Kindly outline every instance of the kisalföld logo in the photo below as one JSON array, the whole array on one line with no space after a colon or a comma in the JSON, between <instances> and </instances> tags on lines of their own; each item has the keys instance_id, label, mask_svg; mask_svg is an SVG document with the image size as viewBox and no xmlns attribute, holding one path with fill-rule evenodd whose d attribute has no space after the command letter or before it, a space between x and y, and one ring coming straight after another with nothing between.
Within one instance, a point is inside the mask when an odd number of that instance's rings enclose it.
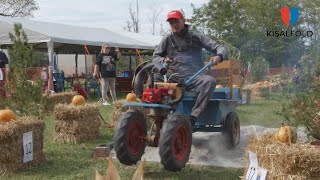
<instances>
[{"instance_id":1,"label":"kisalf\u00f6ld logo","mask_svg":"<svg viewBox=\"0 0 320 180\"><path fill-rule=\"evenodd\" d=\"M291 27L295 25L298 20L299 16L299 8L294 8L284 7L280 10L281 12L281 16L283 21L286 26Z\"/></svg>"},{"instance_id":2,"label":"kisalf\u00f6ld logo","mask_svg":"<svg viewBox=\"0 0 320 180\"><path fill-rule=\"evenodd\" d=\"M278 30L277 28L274 30L267 30L267 37L295 37L293 36L300 38L310 37L313 36L313 31L309 30L295 29L293 27L297 22L299 18L299 8L289 7L284 7L280 9L281 15L282 20L287 27L291 29L285 30Z\"/></svg>"}]
</instances>

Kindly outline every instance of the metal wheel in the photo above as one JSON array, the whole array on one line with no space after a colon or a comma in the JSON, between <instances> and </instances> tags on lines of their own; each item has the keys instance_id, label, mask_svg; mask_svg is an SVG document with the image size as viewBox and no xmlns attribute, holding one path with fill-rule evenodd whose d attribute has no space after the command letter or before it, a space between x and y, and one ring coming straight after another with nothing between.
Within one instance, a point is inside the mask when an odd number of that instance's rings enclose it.
<instances>
[{"instance_id":1,"label":"metal wheel","mask_svg":"<svg viewBox=\"0 0 320 180\"><path fill-rule=\"evenodd\" d=\"M222 133L226 147L230 149L238 145L239 144L240 136L240 123L238 115L234 112L229 112L225 120Z\"/></svg>"},{"instance_id":2,"label":"metal wheel","mask_svg":"<svg viewBox=\"0 0 320 180\"><path fill-rule=\"evenodd\" d=\"M161 159L161 163L163 164L164 168L170 171L180 171L185 165L188 161L191 150L192 140L192 130L191 123L185 119L184 115L178 114L174 114L169 116L164 122L160 135L159 146L159 152Z\"/></svg>"},{"instance_id":3,"label":"metal wheel","mask_svg":"<svg viewBox=\"0 0 320 180\"><path fill-rule=\"evenodd\" d=\"M147 129L146 120L142 112L138 110L127 110L122 116L116 132L115 139L115 150L118 158L121 163L128 165L136 164L141 158L144 152L146 145L145 139L147 135Z\"/></svg>"}]
</instances>

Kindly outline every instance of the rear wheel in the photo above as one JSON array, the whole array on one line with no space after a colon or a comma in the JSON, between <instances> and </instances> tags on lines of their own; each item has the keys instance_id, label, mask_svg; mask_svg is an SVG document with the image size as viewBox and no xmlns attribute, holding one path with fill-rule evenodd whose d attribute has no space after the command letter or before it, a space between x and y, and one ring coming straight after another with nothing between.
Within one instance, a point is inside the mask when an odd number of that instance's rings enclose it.
<instances>
[{"instance_id":1,"label":"rear wheel","mask_svg":"<svg viewBox=\"0 0 320 180\"><path fill-rule=\"evenodd\" d=\"M164 168L170 171L180 171L185 165L188 161L191 150L192 140L192 128L190 122L186 120L184 116L180 114L174 114L169 116L164 122L160 135L159 146L159 152L161 159L161 163L163 164Z\"/></svg>"},{"instance_id":2,"label":"rear wheel","mask_svg":"<svg viewBox=\"0 0 320 180\"><path fill-rule=\"evenodd\" d=\"M238 145L239 144L240 136L240 124L238 115L234 112L230 112L227 116L224 123L222 134L224 141L225 146L230 149Z\"/></svg>"},{"instance_id":3,"label":"rear wheel","mask_svg":"<svg viewBox=\"0 0 320 180\"><path fill-rule=\"evenodd\" d=\"M120 121L118 125L115 137L115 150L117 157L121 163L128 165L136 164L141 158L144 152L146 145L145 137L147 136L147 129L146 120L143 113L138 110L128 110L120 117Z\"/></svg>"}]
</instances>

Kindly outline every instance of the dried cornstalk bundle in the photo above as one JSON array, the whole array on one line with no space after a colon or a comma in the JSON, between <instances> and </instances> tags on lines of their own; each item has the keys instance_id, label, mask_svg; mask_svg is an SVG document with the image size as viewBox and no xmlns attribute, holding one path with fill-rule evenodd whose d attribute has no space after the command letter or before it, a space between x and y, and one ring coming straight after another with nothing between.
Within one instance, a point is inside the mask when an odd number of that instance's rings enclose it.
<instances>
[{"instance_id":1,"label":"dried cornstalk bundle","mask_svg":"<svg viewBox=\"0 0 320 180\"><path fill-rule=\"evenodd\" d=\"M3 174L7 172L12 172L30 167L35 166L42 164L46 161L43 151L44 132L45 126L44 122L34 117L18 117L17 120L4 123L0 123L0 174ZM32 131L33 155L33 160L25 163L23 163L24 150L23 139L23 134Z\"/></svg>"}]
</instances>

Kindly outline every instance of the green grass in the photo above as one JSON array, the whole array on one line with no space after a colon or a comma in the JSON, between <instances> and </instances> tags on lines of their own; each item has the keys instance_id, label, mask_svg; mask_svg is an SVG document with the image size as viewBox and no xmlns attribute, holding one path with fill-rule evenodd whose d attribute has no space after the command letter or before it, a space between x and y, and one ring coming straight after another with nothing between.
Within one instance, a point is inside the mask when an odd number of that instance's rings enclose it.
<instances>
[{"instance_id":1,"label":"green grass","mask_svg":"<svg viewBox=\"0 0 320 180\"><path fill-rule=\"evenodd\" d=\"M99 160L92 157L93 150L96 146L107 143L112 142L113 138L114 130L102 128L101 131L102 136L99 139L74 145L72 144L57 144L53 142L54 128L53 117L47 117L45 120L46 125L44 147L44 152L47 159L47 163L41 166L36 167L10 174L0 176L0 179L4 179L17 180L21 179L26 180L41 179L54 179L58 180L67 179L80 179L87 180L95 178L95 170L97 170L104 175L104 173L108 163L106 159ZM160 163L145 162L145 179L188 179L192 180L197 179L201 180L212 179L231 179L229 180L238 179L242 174L244 169L223 168L204 166L187 165L182 171L174 173L164 170ZM249 105L243 105L239 106L237 111L241 120L242 125L249 125L253 124L272 127L277 126L282 122L282 118L274 114L281 108L280 101L283 99L280 94L274 94L264 101L254 101ZM126 166L121 164L115 159L115 163L120 173L121 178L125 180L131 179L137 167L138 166ZM105 120L108 121L111 119L111 113L113 109L113 106L101 106L100 111ZM125 97L125 94L119 94L118 99ZM96 99L92 99L91 102L96 102Z\"/></svg>"},{"instance_id":2,"label":"green grass","mask_svg":"<svg viewBox=\"0 0 320 180\"><path fill-rule=\"evenodd\" d=\"M250 104L246 105L241 105L237 107L237 112L239 116L241 125L258 125L266 127L279 127L281 124L285 119L281 116L277 115L277 112L281 110L281 108L282 102L286 100L281 93L273 93L268 96L265 100L253 100Z\"/></svg>"}]
</instances>

